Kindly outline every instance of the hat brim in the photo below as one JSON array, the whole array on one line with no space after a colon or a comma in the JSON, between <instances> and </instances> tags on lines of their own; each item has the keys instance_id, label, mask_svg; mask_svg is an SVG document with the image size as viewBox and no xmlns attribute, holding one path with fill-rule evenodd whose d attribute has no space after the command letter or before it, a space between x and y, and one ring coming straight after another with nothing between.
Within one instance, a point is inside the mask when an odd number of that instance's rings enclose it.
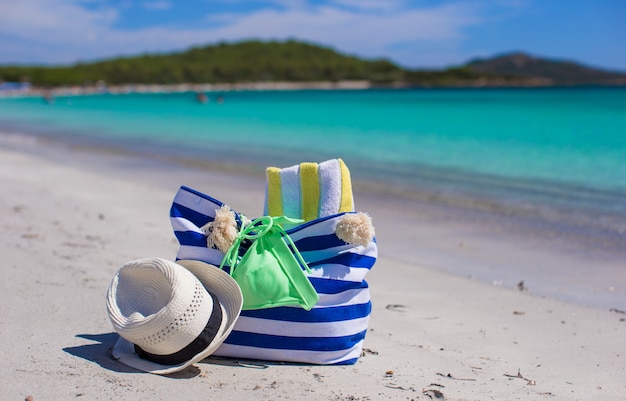
<instances>
[{"instance_id":1,"label":"hat brim","mask_svg":"<svg viewBox=\"0 0 626 401\"><path fill-rule=\"evenodd\" d=\"M120 337L112 349L112 353L114 358L124 364L144 372L164 375L179 371L207 357L217 350L232 330L241 310L243 303L243 297L239 286L230 275L217 267L200 261L190 260L180 260L176 262L187 269L195 275L209 292L215 295L222 309L223 319L217 334L209 346L188 361L177 365L164 365L149 361L140 357L135 351L134 344L124 338Z\"/></svg>"}]
</instances>

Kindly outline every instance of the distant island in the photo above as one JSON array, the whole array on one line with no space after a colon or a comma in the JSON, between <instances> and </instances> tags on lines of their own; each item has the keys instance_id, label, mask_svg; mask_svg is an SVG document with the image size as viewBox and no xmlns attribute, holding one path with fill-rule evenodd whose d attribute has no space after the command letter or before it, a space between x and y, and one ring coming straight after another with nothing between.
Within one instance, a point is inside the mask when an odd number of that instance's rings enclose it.
<instances>
[{"instance_id":1,"label":"distant island","mask_svg":"<svg viewBox=\"0 0 626 401\"><path fill-rule=\"evenodd\" d=\"M31 88L51 88L66 87L99 89L127 87L131 85L140 87L217 88L287 89L304 87L319 88L415 87L510 87L605 85L618 86L626 85L626 73L605 71L588 67L572 62L543 59L520 53L507 54L487 59L477 59L460 66L439 70L414 70L403 68L385 59L368 60L340 53L330 48L293 40L285 41L247 41L206 46L168 54L147 54L131 57L122 57L67 66L36 66L10 65L0 66L0 82L26 82Z\"/></svg>"}]
</instances>

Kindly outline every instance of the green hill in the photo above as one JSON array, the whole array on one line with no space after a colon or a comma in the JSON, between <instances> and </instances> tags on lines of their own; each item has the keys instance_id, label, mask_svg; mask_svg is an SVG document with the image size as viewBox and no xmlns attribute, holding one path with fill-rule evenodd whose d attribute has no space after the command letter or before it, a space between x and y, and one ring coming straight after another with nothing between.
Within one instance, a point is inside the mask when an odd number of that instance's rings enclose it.
<instances>
[{"instance_id":1,"label":"green hill","mask_svg":"<svg viewBox=\"0 0 626 401\"><path fill-rule=\"evenodd\" d=\"M470 62L465 66L476 73L497 76L531 78L541 78L549 81L556 85L587 85L591 84L622 85L626 84L626 74L601 70L585 66L569 61L551 60L543 58L534 57L524 53L517 52L486 59L477 59Z\"/></svg>"},{"instance_id":2,"label":"green hill","mask_svg":"<svg viewBox=\"0 0 626 401\"><path fill-rule=\"evenodd\" d=\"M442 70L412 70L404 69L386 59L368 60L338 53L334 49L291 40L282 42L274 41L248 41L191 48L185 51L166 54L147 54L131 57L124 57L66 66L24 66L18 65L0 66L0 81L26 81L38 86L85 85L103 81L110 85L133 84L181 84L272 82L303 82L356 80L370 82L374 85L403 87L418 86L524 86L535 85L626 84L626 74L613 73L589 68L574 63L545 60L517 53L486 60L475 60L466 65Z\"/></svg>"},{"instance_id":3,"label":"green hill","mask_svg":"<svg viewBox=\"0 0 626 401\"><path fill-rule=\"evenodd\" d=\"M331 49L295 41L275 42L246 41L232 44L222 43L214 46L196 47L180 53L164 54L148 54L135 57L127 57L60 67L34 67L12 66L0 67L0 74L6 82L28 79L35 85L79 85L88 81L95 82L101 79L109 84L128 84L225 83L269 81L291 81L296 82L313 81L366 80L377 82L389 82L404 79L404 70L386 60L378 60L368 61L340 54Z\"/></svg>"}]
</instances>

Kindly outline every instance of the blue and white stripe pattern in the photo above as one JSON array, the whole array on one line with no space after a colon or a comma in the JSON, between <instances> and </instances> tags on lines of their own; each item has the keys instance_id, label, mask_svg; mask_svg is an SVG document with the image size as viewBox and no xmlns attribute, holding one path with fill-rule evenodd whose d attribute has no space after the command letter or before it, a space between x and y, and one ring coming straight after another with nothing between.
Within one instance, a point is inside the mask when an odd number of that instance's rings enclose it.
<instances>
[{"instance_id":1,"label":"blue and white stripe pattern","mask_svg":"<svg viewBox=\"0 0 626 401\"><path fill-rule=\"evenodd\" d=\"M297 306L242 311L231 334L214 355L240 358L318 364L354 364L360 356L371 311L371 303L368 285L364 278L377 259L377 247L374 239L366 247L347 244L335 235L335 227L346 212L310 221L287 231L312 271L308 276L319 295L319 301L309 312ZM207 248L206 236L199 228L214 220L215 212L224 203L183 185L175 196L170 212L172 227L181 246L176 259L195 259L219 266L224 255L220 250ZM239 225L243 217L235 212Z\"/></svg>"}]
</instances>

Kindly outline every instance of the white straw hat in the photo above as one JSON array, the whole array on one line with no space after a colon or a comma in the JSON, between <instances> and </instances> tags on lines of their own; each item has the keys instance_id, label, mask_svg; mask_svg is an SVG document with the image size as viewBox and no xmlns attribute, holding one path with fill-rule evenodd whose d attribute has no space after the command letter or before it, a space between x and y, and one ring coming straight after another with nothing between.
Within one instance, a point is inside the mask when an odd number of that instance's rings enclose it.
<instances>
[{"instance_id":1,"label":"white straw hat","mask_svg":"<svg viewBox=\"0 0 626 401\"><path fill-rule=\"evenodd\" d=\"M112 351L114 358L127 365L143 371L158 374L169 374L180 370L209 356L221 345L231 331L241 311L243 300L240 288L230 275L216 267L199 261L182 260L177 262L156 258L147 258L129 262L120 268L111 282L107 295L107 310L114 329L120 336Z\"/></svg>"}]
</instances>

